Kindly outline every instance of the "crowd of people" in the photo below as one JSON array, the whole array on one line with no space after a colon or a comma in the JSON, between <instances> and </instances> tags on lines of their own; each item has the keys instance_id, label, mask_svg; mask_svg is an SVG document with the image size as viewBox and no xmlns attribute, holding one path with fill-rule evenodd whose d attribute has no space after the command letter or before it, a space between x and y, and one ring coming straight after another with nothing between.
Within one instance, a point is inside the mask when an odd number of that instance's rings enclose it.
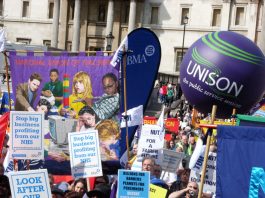
<instances>
[{"instance_id":1,"label":"crowd of people","mask_svg":"<svg viewBox=\"0 0 265 198\"><path fill-rule=\"evenodd\" d=\"M191 110L190 106L185 107L185 99L178 94L182 94L180 90L168 83L161 83L161 87L159 88L158 99L165 106L169 109L165 115L169 117L175 117L179 119L180 123L179 130L174 132L165 132L170 135L170 139L166 140L165 139L164 148L180 153L184 153L184 157L181 164L176 169L175 173L169 173L163 170L160 164L156 164L154 159L151 157L145 157L142 161L142 171L149 171L151 176L150 183L168 190L166 197L172 198L193 197L197 197L199 185L194 181L189 182L190 173L189 164L189 160L192 155L196 145L196 139L198 135L192 128L191 123ZM105 175L91 179L80 179L60 182L55 184L53 179L53 175L49 175L51 190L53 197L79 198L84 197L96 197L101 198L116 197L117 187L117 175ZM74 115L78 117L77 131L82 131L88 128L95 128L102 131L107 130L107 134L110 129L106 128L102 123L97 124L100 116L100 112L95 111L96 107L100 103L93 105L84 105L80 108L79 113ZM0 197L10 197L11 195L8 180L4 174L4 169L1 165L1 174ZM130 157L127 164L123 169L129 169L137 158L138 139L135 139L131 146ZM104 90L106 87L106 91L110 91L111 86L116 83L115 79L110 82L105 82L103 79ZM112 159L118 160L119 153L117 148L114 148L112 154L111 152ZM120 136L114 130L112 144L114 146ZM177 100L181 100L181 101L174 111L171 107L173 102L176 102ZM108 98L108 94L112 95L117 93L117 85L114 93L110 93L106 92L104 97ZM110 145L102 145L101 150L110 149ZM203 197L212 197L212 194L204 192ZM40 108L44 104L40 102L37 107ZM25 109L30 111L30 104ZM104 139L103 131L100 137ZM161 90L166 88L167 92L163 91ZM56 100L61 101L60 96ZM112 79L111 77L107 76L106 78ZM51 72L51 80L52 78L52 70ZM113 102L116 102L115 97ZM31 86L37 86L36 84Z\"/></svg>"}]
</instances>

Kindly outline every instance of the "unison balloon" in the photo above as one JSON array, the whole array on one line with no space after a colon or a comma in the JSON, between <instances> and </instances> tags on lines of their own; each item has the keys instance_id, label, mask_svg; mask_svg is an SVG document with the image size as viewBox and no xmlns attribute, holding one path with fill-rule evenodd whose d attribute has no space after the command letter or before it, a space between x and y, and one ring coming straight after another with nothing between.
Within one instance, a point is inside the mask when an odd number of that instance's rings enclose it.
<instances>
[{"instance_id":1,"label":"unison balloon","mask_svg":"<svg viewBox=\"0 0 265 198\"><path fill-rule=\"evenodd\" d=\"M217 117L229 117L232 113L233 108L237 109L237 113L247 113L261 98L265 90L265 59L263 54L259 48L250 40L242 35L228 31L221 31L207 34L195 42L188 50L184 57L180 67L180 77L181 87L186 98L199 112L207 113L211 112L212 105L217 105Z\"/></svg>"}]
</instances>

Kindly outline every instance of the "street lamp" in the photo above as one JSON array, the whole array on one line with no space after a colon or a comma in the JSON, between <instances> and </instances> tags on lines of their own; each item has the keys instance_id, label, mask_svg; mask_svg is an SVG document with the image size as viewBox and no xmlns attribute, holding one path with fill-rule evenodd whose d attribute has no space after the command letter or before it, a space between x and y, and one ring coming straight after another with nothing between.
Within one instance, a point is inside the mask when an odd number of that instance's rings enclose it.
<instances>
[{"instance_id":1,"label":"street lamp","mask_svg":"<svg viewBox=\"0 0 265 198\"><path fill-rule=\"evenodd\" d=\"M110 32L106 37L107 46L106 47L106 51L111 51L112 47L112 42L114 38L114 35L113 37L112 32Z\"/></svg>"},{"instance_id":2,"label":"street lamp","mask_svg":"<svg viewBox=\"0 0 265 198\"><path fill-rule=\"evenodd\" d=\"M184 26L183 35L182 47L181 56L182 54L181 61L183 59L184 53L184 44L185 36L186 26L188 23L188 19L190 19L186 16L182 19L183 21L182 22Z\"/></svg>"}]
</instances>

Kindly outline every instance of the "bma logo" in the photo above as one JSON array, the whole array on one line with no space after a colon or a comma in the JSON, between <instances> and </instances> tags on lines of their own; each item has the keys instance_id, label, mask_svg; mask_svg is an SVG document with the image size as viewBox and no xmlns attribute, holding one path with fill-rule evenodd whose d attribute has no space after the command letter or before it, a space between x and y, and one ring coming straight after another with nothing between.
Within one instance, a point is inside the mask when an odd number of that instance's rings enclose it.
<instances>
[{"instance_id":1,"label":"bma logo","mask_svg":"<svg viewBox=\"0 0 265 198\"><path fill-rule=\"evenodd\" d=\"M253 167L251 173L249 188L249 198L259 198L259 188L261 187L262 190L265 195L265 173L263 168L257 167Z\"/></svg>"},{"instance_id":2,"label":"bma logo","mask_svg":"<svg viewBox=\"0 0 265 198\"><path fill-rule=\"evenodd\" d=\"M152 45L148 45L145 49L145 54L148 56L152 56L155 52L155 47Z\"/></svg>"}]
</instances>

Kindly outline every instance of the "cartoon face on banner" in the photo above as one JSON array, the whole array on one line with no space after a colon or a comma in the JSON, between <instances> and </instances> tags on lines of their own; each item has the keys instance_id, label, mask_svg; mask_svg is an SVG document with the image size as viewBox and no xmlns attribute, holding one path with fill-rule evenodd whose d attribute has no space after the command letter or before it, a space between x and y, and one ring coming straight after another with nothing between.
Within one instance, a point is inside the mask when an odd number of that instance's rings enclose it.
<instances>
[{"instance_id":1,"label":"cartoon face on banner","mask_svg":"<svg viewBox=\"0 0 265 198\"><path fill-rule=\"evenodd\" d=\"M247 113L261 98L265 89L265 65L264 56L259 48L251 41L247 38L237 33L224 31L207 34L195 42L189 49L185 55L180 68L180 75L181 87L186 98L198 111L205 113L210 113L213 105L217 105L217 117L230 117L234 108L237 110L237 113Z\"/></svg>"}]
</instances>

